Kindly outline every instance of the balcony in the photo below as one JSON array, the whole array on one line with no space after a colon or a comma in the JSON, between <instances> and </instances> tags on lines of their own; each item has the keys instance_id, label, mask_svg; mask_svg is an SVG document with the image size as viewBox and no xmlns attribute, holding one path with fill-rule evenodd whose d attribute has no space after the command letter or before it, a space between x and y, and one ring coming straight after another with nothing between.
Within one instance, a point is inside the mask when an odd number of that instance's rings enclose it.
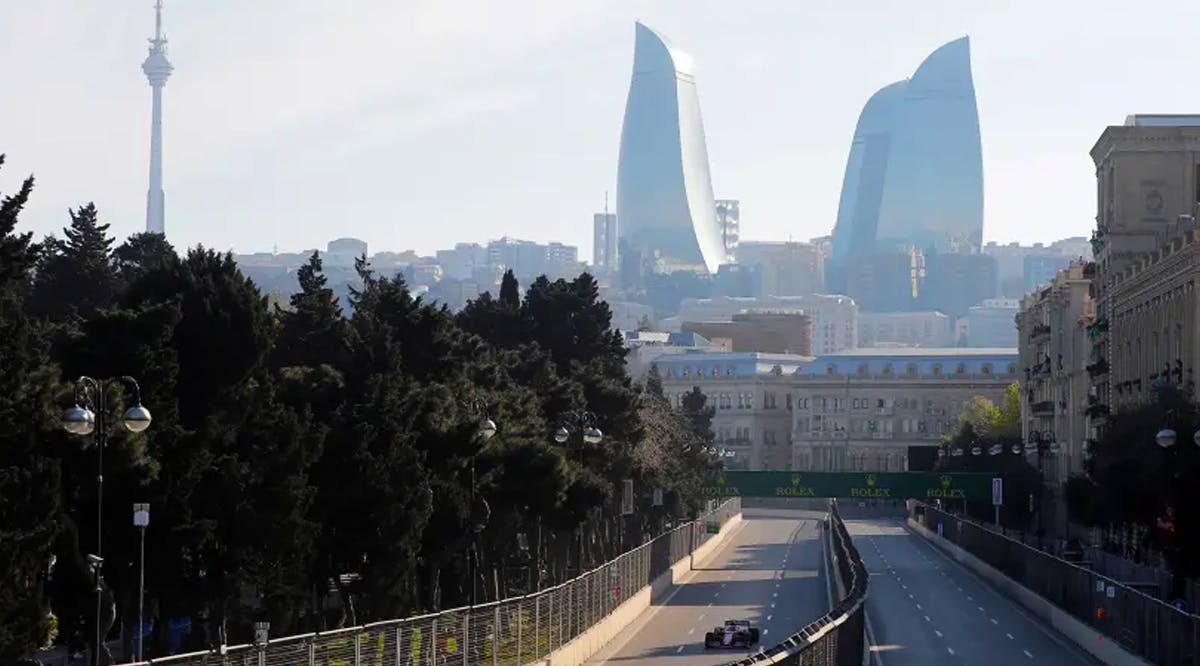
<instances>
[{"instance_id":1,"label":"balcony","mask_svg":"<svg viewBox=\"0 0 1200 666\"><path fill-rule=\"evenodd\" d=\"M1031 410L1034 415L1053 415L1055 406L1053 401L1040 401L1032 404L1031 406Z\"/></svg>"},{"instance_id":2,"label":"balcony","mask_svg":"<svg viewBox=\"0 0 1200 666\"><path fill-rule=\"evenodd\" d=\"M1051 331L1051 327L1046 324L1037 324L1031 329L1030 336L1031 340L1035 340L1049 335Z\"/></svg>"}]
</instances>

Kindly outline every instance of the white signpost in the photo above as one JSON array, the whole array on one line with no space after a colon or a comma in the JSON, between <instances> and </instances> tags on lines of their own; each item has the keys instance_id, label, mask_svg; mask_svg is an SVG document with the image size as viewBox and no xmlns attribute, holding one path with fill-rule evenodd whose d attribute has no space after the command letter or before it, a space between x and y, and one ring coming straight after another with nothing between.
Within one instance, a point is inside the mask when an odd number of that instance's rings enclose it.
<instances>
[{"instance_id":1,"label":"white signpost","mask_svg":"<svg viewBox=\"0 0 1200 666\"><path fill-rule=\"evenodd\" d=\"M992 478L992 502L994 509L995 524L998 528L1000 525L1000 508L1003 503L1003 480L999 477Z\"/></svg>"}]
</instances>

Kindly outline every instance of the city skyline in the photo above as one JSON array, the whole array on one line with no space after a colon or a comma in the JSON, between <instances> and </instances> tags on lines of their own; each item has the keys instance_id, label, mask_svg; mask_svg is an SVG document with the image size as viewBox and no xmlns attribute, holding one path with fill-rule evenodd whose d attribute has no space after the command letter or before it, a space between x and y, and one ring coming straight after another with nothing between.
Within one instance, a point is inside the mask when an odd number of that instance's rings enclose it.
<instances>
[{"instance_id":1,"label":"city skyline","mask_svg":"<svg viewBox=\"0 0 1200 666\"><path fill-rule=\"evenodd\" d=\"M638 17L666 32L701 62L709 152L717 196L736 196L746 205L742 235L761 239L807 238L830 233L835 218L846 145L860 106L881 81L902 79L933 45L962 34L972 34L987 178L985 240L1030 242L1088 233L1095 178L1087 157L1092 127L1118 123L1129 113L1188 111L1195 95L1169 83L1186 75L1185 29L1200 10L1178 2L1165 29L1128 24L1115 2L1090 6L1088 34L1063 31L1078 14L1069 7L1040 8L1038 24L1021 21L1019 8L965 8L930 2L899 8L804 9L776 2L732 12L698 12L685 3L628 3L589 7L526 3L536 14L469 3L417 4L402 9L366 2L358 16L339 17L332 9L285 10L295 4L267 3L253 7L224 3L170 6L174 57L188 61L187 74L174 77L168 107L166 188L172 192L172 241L240 250L312 248L343 228L375 246L429 252L463 238L519 237L572 243L590 255L591 217L615 183L616 147L629 68L628 24ZM11 12L0 30L0 53L17 62L23 53L40 53L33 65L10 75L10 86L36 94L15 95L0 113L9 165L40 178L24 224L39 236L66 225L65 209L93 199L118 236L141 230L145 208L145 79L129 70L145 56L146 6L103 10L47 2ZM835 35L852 26L873 49L869 54ZM887 29L902 13L914 29L900 36ZM1099 51L1083 47L1118 37L1119 48ZM391 214L399 197L411 213ZM362 67L363 62L400 63L394 67ZM470 196L449 197L453 188L468 188ZM50 41L70 48L42 49ZM460 57L468 44L476 57ZM429 72L450 63L440 77Z\"/></svg>"}]
</instances>

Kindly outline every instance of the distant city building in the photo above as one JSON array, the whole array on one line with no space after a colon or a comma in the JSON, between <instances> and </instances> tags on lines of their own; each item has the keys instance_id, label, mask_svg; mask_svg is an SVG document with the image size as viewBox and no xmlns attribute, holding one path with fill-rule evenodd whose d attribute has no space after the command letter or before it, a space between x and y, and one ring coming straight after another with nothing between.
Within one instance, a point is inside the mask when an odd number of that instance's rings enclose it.
<instances>
[{"instance_id":1,"label":"distant city building","mask_svg":"<svg viewBox=\"0 0 1200 666\"><path fill-rule=\"evenodd\" d=\"M735 263L721 265L713 279L713 296L738 297L755 297L762 293L761 283L762 279L761 272L757 266L748 266Z\"/></svg>"},{"instance_id":2,"label":"distant city building","mask_svg":"<svg viewBox=\"0 0 1200 666\"><path fill-rule=\"evenodd\" d=\"M679 269L716 273L726 254L712 190L705 140L691 57L639 22L636 26L634 64L622 129L618 168L617 212L621 245L618 252L638 262L651 261L663 272Z\"/></svg>"},{"instance_id":3,"label":"distant city building","mask_svg":"<svg viewBox=\"0 0 1200 666\"><path fill-rule=\"evenodd\" d=\"M965 339L960 338L958 342L961 346L979 348L1011 347L1015 348L1017 344L1016 316L1020 306L1019 299L986 299L977 305L970 307L964 319L965 323L962 329Z\"/></svg>"},{"instance_id":4,"label":"distant city building","mask_svg":"<svg viewBox=\"0 0 1200 666\"><path fill-rule=\"evenodd\" d=\"M593 214L593 266L598 275L608 275L618 270L618 230L616 214L606 212Z\"/></svg>"},{"instance_id":5,"label":"distant city building","mask_svg":"<svg viewBox=\"0 0 1200 666\"><path fill-rule=\"evenodd\" d=\"M733 352L729 353L687 353L660 356L656 361L666 396L673 406L680 407L684 395L698 387L707 398L707 406L713 408L712 429L726 469L771 470L792 470L792 407L790 390L797 370L811 358L805 356Z\"/></svg>"},{"instance_id":6,"label":"distant city building","mask_svg":"<svg viewBox=\"0 0 1200 666\"><path fill-rule=\"evenodd\" d=\"M725 253L723 264L735 262L740 236L740 201L731 199L719 199L715 201L717 220L720 226L722 241Z\"/></svg>"},{"instance_id":7,"label":"distant city building","mask_svg":"<svg viewBox=\"0 0 1200 666\"><path fill-rule=\"evenodd\" d=\"M444 276L449 279L460 280L469 280L473 279L477 270L488 267L488 249L476 243L457 243L453 249L436 251L436 260L442 267Z\"/></svg>"},{"instance_id":8,"label":"distant city building","mask_svg":"<svg viewBox=\"0 0 1200 666\"><path fill-rule=\"evenodd\" d=\"M844 271L844 282L841 291L853 297L862 309L878 312L907 311L917 309L916 303L924 280L924 256L919 250L911 249L903 251L874 252L857 257Z\"/></svg>"},{"instance_id":9,"label":"distant city building","mask_svg":"<svg viewBox=\"0 0 1200 666\"><path fill-rule=\"evenodd\" d=\"M952 253L976 253L982 242L983 182L980 133L967 36L938 48L921 64L911 78L885 86L868 100L859 118L847 162L829 265L830 289L843 290L847 272L858 257L912 247Z\"/></svg>"},{"instance_id":10,"label":"distant city building","mask_svg":"<svg viewBox=\"0 0 1200 666\"><path fill-rule=\"evenodd\" d=\"M535 242L504 237L498 240L490 241L487 246L487 256L488 266L494 271L512 270L515 276L521 279L529 279L545 275L551 279L574 277L583 269L578 260L578 251L576 247L554 242L544 245Z\"/></svg>"},{"instance_id":11,"label":"distant city building","mask_svg":"<svg viewBox=\"0 0 1200 666\"><path fill-rule=\"evenodd\" d=\"M642 323L646 321L653 323L655 319L655 313L651 306L639 303L617 300L610 297L605 297L602 293L602 297L608 303L611 314L610 326L614 329L626 331L637 331Z\"/></svg>"},{"instance_id":12,"label":"distant city building","mask_svg":"<svg viewBox=\"0 0 1200 666\"><path fill-rule=\"evenodd\" d=\"M805 294L822 292L824 285L824 271L823 258L818 248L810 243L798 242L780 242L742 241L738 247L737 264L757 268L759 276L759 287L758 296L800 296Z\"/></svg>"},{"instance_id":13,"label":"distant city building","mask_svg":"<svg viewBox=\"0 0 1200 666\"><path fill-rule=\"evenodd\" d=\"M1018 298L1042 285L1046 285L1056 272L1064 268L1073 260L1077 260L1091 255L1091 250L1086 237L1071 237L1048 244L1036 243L1029 245L1021 245L1015 242L1004 244L989 241L983 248L983 254L996 259L997 281L993 297ZM1056 267L1047 274L1051 266Z\"/></svg>"},{"instance_id":14,"label":"distant city building","mask_svg":"<svg viewBox=\"0 0 1200 666\"><path fill-rule=\"evenodd\" d=\"M771 313L757 312L733 314L731 321L685 321L680 325L683 331L698 334L735 352L755 352L793 354L811 357L813 346L813 323L810 315L799 313Z\"/></svg>"},{"instance_id":15,"label":"distant city building","mask_svg":"<svg viewBox=\"0 0 1200 666\"><path fill-rule=\"evenodd\" d=\"M858 344L863 347L953 347L954 341L953 320L944 313L936 311L892 312L869 312L860 310L858 317Z\"/></svg>"},{"instance_id":16,"label":"distant city building","mask_svg":"<svg viewBox=\"0 0 1200 666\"><path fill-rule=\"evenodd\" d=\"M961 409L978 395L999 403L1007 386L1017 380L1017 349L947 349L895 350L861 349L851 352L822 356L806 364L792 381L793 429L793 460L790 469L820 471L897 471L933 469L941 439L957 430Z\"/></svg>"},{"instance_id":17,"label":"distant city building","mask_svg":"<svg viewBox=\"0 0 1200 666\"><path fill-rule=\"evenodd\" d=\"M977 253L960 253L926 252L918 296L912 309L923 310L939 310L955 317L964 316L970 307L992 297L996 280L996 264L993 258ZM1015 346L1015 338L1007 344L994 346Z\"/></svg>"},{"instance_id":18,"label":"distant city building","mask_svg":"<svg viewBox=\"0 0 1200 666\"><path fill-rule=\"evenodd\" d=\"M732 321L734 314L761 313L786 313L807 314L813 321L813 353L817 355L855 348L857 344L858 308L853 299L841 295L809 294L804 296L747 298L723 297L707 299L685 299L681 302L679 315L659 324L664 328L679 328L684 321Z\"/></svg>"},{"instance_id":19,"label":"distant city building","mask_svg":"<svg viewBox=\"0 0 1200 666\"><path fill-rule=\"evenodd\" d=\"M667 355L729 351L696 333L647 331L624 331L625 343L629 351L626 357L626 364L630 377L637 381L643 381L651 366Z\"/></svg>"},{"instance_id":20,"label":"distant city building","mask_svg":"<svg viewBox=\"0 0 1200 666\"><path fill-rule=\"evenodd\" d=\"M368 244L364 241L353 238L340 238L327 242L327 249L322 258L326 266L338 265L353 266L355 259L368 255Z\"/></svg>"},{"instance_id":21,"label":"distant city building","mask_svg":"<svg viewBox=\"0 0 1200 666\"><path fill-rule=\"evenodd\" d=\"M1082 474L1089 432L1085 411L1088 406L1091 374L1101 369L1099 357L1093 359L1087 329L1094 317L1087 263L1077 262L1057 274L1046 286L1025 296L1021 301L1017 318L1019 333L1019 361L1022 374L1022 407L1024 440L1044 440L1050 446L1041 457L1041 468L1056 501L1044 503L1058 516L1047 516L1046 525L1066 524L1064 487L1069 477Z\"/></svg>"}]
</instances>

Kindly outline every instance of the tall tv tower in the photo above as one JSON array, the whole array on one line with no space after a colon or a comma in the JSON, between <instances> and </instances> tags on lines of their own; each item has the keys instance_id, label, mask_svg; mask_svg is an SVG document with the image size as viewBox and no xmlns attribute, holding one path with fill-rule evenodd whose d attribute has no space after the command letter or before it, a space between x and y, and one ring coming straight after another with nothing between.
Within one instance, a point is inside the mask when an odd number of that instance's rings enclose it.
<instances>
[{"instance_id":1,"label":"tall tv tower","mask_svg":"<svg viewBox=\"0 0 1200 666\"><path fill-rule=\"evenodd\" d=\"M162 186L162 90L174 68L166 58L166 48L167 40L162 30L162 0L156 0L155 10L156 15L155 37L150 40L149 55L141 67L152 89L152 116L149 185L147 199L146 232L165 233L164 222L164 202L165 196Z\"/></svg>"}]
</instances>

